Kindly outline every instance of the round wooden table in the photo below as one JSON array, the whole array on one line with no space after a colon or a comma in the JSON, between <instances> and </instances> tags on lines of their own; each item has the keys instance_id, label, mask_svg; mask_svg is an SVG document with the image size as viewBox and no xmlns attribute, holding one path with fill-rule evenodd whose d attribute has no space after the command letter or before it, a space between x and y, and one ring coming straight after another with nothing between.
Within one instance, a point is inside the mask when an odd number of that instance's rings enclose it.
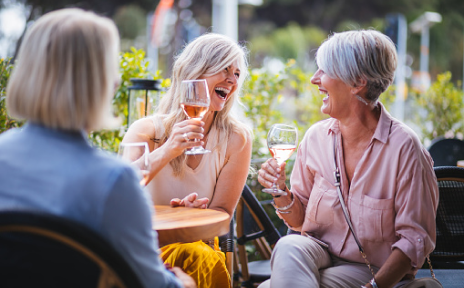
<instances>
[{"instance_id":1,"label":"round wooden table","mask_svg":"<svg viewBox=\"0 0 464 288\"><path fill-rule=\"evenodd\" d=\"M152 216L153 228L158 234L159 246L161 247L168 244L180 242L192 242L200 240L208 240L228 233L230 220L228 213L210 209L204 209L181 207L173 207L166 205L154 205L155 214Z\"/></svg>"}]
</instances>

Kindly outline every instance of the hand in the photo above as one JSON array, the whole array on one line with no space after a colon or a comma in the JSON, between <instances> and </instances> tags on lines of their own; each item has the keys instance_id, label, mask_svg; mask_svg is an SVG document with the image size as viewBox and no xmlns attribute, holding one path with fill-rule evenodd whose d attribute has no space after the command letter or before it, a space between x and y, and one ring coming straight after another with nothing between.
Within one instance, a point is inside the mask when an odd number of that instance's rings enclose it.
<instances>
[{"instance_id":1,"label":"hand","mask_svg":"<svg viewBox=\"0 0 464 288\"><path fill-rule=\"evenodd\" d=\"M197 199L198 195L198 194L194 192L188 195L184 198L182 200L178 198L173 198L170 203L172 207L176 207L180 206L196 208L206 209L208 204L209 200L208 198L203 198Z\"/></svg>"},{"instance_id":2,"label":"hand","mask_svg":"<svg viewBox=\"0 0 464 288\"><path fill-rule=\"evenodd\" d=\"M261 169L258 172L258 180L260 184L266 188L272 187L273 183L276 183L277 187L282 190L285 190L286 184L285 185L286 177L285 173L280 173L285 170L286 163L285 162L279 167L276 160L271 158L261 165Z\"/></svg>"},{"instance_id":3,"label":"hand","mask_svg":"<svg viewBox=\"0 0 464 288\"><path fill-rule=\"evenodd\" d=\"M203 133L204 131L203 127L205 123L198 119L189 119L178 123L174 125L170 135L163 147L171 155L172 159L175 158L183 153L185 149L191 148L197 146L204 145L204 142L200 141L196 142L192 141L188 141L184 138L184 134L186 134L187 138L191 140L196 139L203 139L204 135Z\"/></svg>"},{"instance_id":4,"label":"hand","mask_svg":"<svg viewBox=\"0 0 464 288\"><path fill-rule=\"evenodd\" d=\"M195 282L192 277L185 273L181 268L177 267L173 267L168 269L173 272L176 277L181 281L184 287L185 288L197 288L197 286Z\"/></svg>"}]
</instances>

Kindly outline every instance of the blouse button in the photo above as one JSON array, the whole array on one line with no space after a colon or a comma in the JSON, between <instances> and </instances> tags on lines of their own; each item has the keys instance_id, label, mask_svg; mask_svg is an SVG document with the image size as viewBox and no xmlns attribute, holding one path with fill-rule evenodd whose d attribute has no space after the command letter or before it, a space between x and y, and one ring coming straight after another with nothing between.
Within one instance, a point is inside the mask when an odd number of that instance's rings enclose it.
<instances>
[{"instance_id":1,"label":"blouse button","mask_svg":"<svg viewBox=\"0 0 464 288\"><path fill-rule=\"evenodd\" d=\"M422 239L419 238L417 241L420 242L422 242Z\"/></svg>"}]
</instances>

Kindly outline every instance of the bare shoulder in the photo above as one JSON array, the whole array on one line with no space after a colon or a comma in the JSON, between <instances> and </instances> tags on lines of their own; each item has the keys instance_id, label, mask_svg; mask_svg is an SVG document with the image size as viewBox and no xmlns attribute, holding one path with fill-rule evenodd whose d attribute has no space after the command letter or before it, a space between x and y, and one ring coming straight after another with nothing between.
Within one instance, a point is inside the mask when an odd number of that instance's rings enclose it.
<instances>
[{"instance_id":1,"label":"bare shoulder","mask_svg":"<svg viewBox=\"0 0 464 288\"><path fill-rule=\"evenodd\" d=\"M252 139L251 135L247 130L244 135L234 132L230 135L229 142L227 146L227 154L236 153L242 153L240 152L251 150L252 143Z\"/></svg>"},{"instance_id":2,"label":"bare shoulder","mask_svg":"<svg viewBox=\"0 0 464 288\"><path fill-rule=\"evenodd\" d=\"M127 132L124 137L123 142L133 142L140 141L149 142L149 140L155 136L155 132L156 130L153 121L150 116L149 118L143 118L136 121L130 126Z\"/></svg>"}]
</instances>

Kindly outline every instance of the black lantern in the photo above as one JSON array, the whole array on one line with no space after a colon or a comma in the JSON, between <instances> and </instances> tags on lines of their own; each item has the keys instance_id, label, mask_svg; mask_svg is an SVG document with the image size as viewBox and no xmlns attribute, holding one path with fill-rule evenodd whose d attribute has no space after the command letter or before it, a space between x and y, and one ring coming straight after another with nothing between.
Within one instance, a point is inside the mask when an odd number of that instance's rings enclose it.
<instances>
[{"instance_id":1,"label":"black lantern","mask_svg":"<svg viewBox=\"0 0 464 288\"><path fill-rule=\"evenodd\" d=\"M147 116L154 108L158 103L160 95L160 91L162 91L161 84L161 80L139 79L134 78L129 80L132 82L132 86L128 87L129 92L128 97L128 116L127 123L128 127L135 121L139 119Z\"/></svg>"}]
</instances>

